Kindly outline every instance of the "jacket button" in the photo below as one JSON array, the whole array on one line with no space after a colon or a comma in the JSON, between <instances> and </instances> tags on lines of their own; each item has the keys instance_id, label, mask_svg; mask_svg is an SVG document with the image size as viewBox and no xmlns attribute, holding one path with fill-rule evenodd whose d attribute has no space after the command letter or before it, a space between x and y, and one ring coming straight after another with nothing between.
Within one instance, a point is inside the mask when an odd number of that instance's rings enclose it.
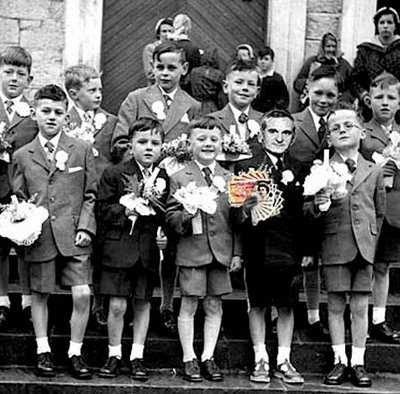
<instances>
[{"instance_id":1,"label":"jacket button","mask_svg":"<svg viewBox=\"0 0 400 394\"><path fill-rule=\"evenodd\" d=\"M55 200L55 198L54 197L50 197L50 202L54 202Z\"/></svg>"},{"instance_id":2,"label":"jacket button","mask_svg":"<svg viewBox=\"0 0 400 394\"><path fill-rule=\"evenodd\" d=\"M56 217L57 216L52 215L54 216L51 216L51 220L54 221L55 221Z\"/></svg>"}]
</instances>

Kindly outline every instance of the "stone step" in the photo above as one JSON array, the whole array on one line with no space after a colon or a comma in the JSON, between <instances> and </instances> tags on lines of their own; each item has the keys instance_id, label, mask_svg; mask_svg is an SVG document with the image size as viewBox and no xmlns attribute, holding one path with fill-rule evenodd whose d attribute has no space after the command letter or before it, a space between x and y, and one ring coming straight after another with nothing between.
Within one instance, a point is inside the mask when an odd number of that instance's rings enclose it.
<instances>
[{"instance_id":1,"label":"stone step","mask_svg":"<svg viewBox=\"0 0 400 394\"><path fill-rule=\"evenodd\" d=\"M107 394L117 392L121 394L130 394L137 392L144 394L175 394L198 393L206 394L229 393L235 394L244 393L256 393L319 394L336 393L357 394L361 393L370 394L399 394L400 377L396 375L385 375L381 374L371 375L373 382L372 388L359 389L355 387L348 382L338 387L322 385L323 376L317 375L305 375L305 384L297 386L285 384L273 377L270 384L256 384L249 381L247 376L239 374L225 376L224 382L217 383L205 381L198 383L189 383L167 370L161 371L150 371L150 381L143 383L134 381L127 375L121 375L116 378L109 380L96 377L88 381L80 381L71 377L63 370L59 371L56 377L49 379L36 377L30 368L2 368L0 372L0 392L6 394L40 394L44 393L61 394L74 394L78 392L82 394Z\"/></svg>"}]
</instances>

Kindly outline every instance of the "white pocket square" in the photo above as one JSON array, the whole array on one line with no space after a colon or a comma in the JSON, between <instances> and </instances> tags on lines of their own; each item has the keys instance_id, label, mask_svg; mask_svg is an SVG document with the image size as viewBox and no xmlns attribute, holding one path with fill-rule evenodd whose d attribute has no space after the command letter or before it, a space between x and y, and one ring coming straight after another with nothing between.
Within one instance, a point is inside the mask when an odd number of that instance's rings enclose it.
<instances>
[{"instance_id":1,"label":"white pocket square","mask_svg":"<svg viewBox=\"0 0 400 394\"><path fill-rule=\"evenodd\" d=\"M68 169L68 173L72 173L83 170L83 167L77 166L79 167L71 167Z\"/></svg>"},{"instance_id":2,"label":"white pocket square","mask_svg":"<svg viewBox=\"0 0 400 394\"><path fill-rule=\"evenodd\" d=\"M180 120L182 123L189 123L190 121L187 113L185 113Z\"/></svg>"}]
</instances>

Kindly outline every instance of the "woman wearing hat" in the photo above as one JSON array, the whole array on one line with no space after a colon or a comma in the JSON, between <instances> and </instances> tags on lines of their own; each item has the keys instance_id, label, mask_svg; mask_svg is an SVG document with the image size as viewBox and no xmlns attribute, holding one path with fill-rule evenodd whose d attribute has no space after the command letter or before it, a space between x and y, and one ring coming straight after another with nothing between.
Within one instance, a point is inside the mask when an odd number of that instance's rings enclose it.
<instances>
[{"instance_id":1,"label":"woman wearing hat","mask_svg":"<svg viewBox=\"0 0 400 394\"><path fill-rule=\"evenodd\" d=\"M377 11L373 19L375 27L375 36L371 41L361 43L357 48L357 54L354 63L354 68L352 74L353 86L354 92L360 100L360 104L369 105L369 101L368 92L371 81L385 71L392 74L400 80L400 47L399 24L399 16L396 10L390 7L383 7Z\"/></svg>"},{"instance_id":2,"label":"woman wearing hat","mask_svg":"<svg viewBox=\"0 0 400 394\"><path fill-rule=\"evenodd\" d=\"M148 85L152 85L155 81L152 68L152 58L154 49L157 45L166 40L169 39L169 35L173 33L173 20L170 18L161 18L157 23L155 27L155 31L157 40L155 42L147 44L144 48L143 53L143 64L144 70Z\"/></svg>"}]
</instances>

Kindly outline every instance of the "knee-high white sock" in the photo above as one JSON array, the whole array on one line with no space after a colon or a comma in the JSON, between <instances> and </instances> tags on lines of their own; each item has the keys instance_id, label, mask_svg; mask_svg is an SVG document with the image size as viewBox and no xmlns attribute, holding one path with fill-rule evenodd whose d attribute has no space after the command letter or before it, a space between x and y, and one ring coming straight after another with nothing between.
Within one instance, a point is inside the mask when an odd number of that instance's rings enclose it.
<instances>
[{"instance_id":1,"label":"knee-high white sock","mask_svg":"<svg viewBox=\"0 0 400 394\"><path fill-rule=\"evenodd\" d=\"M365 351L365 347L358 347L352 346L351 366L360 365L364 365L364 359Z\"/></svg>"},{"instance_id":2,"label":"knee-high white sock","mask_svg":"<svg viewBox=\"0 0 400 394\"><path fill-rule=\"evenodd\" d=\"M265 343L261 343L253 346L255 357L255 363L259 362L262 359L267 362L269 361L269 357L266 348Z\"/></svg>"},{"instance_id":3,"label":"knee-high white sock","mask_svg":"<svg viewBox=\"0 0 400 394\"><path fill-rule=\"evenodd\" d=\"M201 362L212 358L214 353L215 347L218 339L221 323L222 317L218 315L213 316L206 316L204 323L204 345L203 352L201 358Z\"/></svg>"},{"instance_id":4,"label":"knee-high white sock","mask_svg":"<svg viewBox=\"0 0 400 394\"><path fill-rule=\"evenodd\" d=\"M346 355L345 344L342 344L338 345L332 345L332 347L334 354L334 364L341 363L345 365L349 364L348 363L348 360Z\"/></svg>"},{"instance_id":5,"label":"knee-high white sock","mask_svg":"<svg viewBox=\"0 0 400 394\"><path fill-rule=\"evenodd\" d=\"M178 317L178 329L179 337L183 352L183 362L187 362L197 358L193 348L194 334L194 318L184 318Z\"/></svg>"},{"instance_id":6,"label":"knee-high white sock","mask_svg":"<svg viewBox=\"0 0 400 394\"><path fill-rule=\"evenodd\" d=\"M374 325L377 324L383 323L385 320L386 307L373 307L373 312L372 321Z\"/></svg>"}]
</instances>

